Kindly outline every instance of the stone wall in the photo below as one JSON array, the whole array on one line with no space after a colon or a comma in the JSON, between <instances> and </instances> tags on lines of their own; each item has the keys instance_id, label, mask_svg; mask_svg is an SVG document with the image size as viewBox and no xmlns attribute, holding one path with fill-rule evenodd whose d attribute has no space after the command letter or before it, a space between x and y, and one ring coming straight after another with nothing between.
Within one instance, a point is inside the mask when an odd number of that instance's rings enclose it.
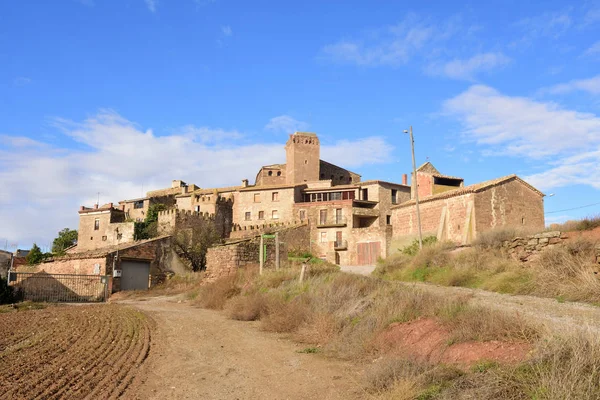
<instances>
[{"instance_id":1,"label":"stone wall","mask_svg":"<svg viewBox=\"0 0 600 400\"><path fill-rule=\"evenodd\" d=\"M114 210L100 210L97 212L89 212L80 214L77 249L78 252L97 249L122 243L132 242L134 239L134 222L123 222L123 218L117 218L125 216L122 211ZM95 221L97 218L99 222L99 227L95 230Z\"/></svg>"},{"instance_id":2,"label":"stone wall","mask_svg":"<svg viewBox=\"0 0 600 400\"><path fill-rule=\"evenodd\" d=\"M17 272L45 272L49 274L65 274L88 275L107 275L107 256L96 256L98 257L80 258L69 258L56 260L42 263L36 266L25 266L17 268Z\"/></svg>"},{"instance_id":3,"label":"stone wall","mask_svg":"<svg viewBox=\"0 0 600 400\"><path fill-rule=\"evenodd\" d=\"M237 227L253 226L277 223L291 221L294 219L293 210L297 190L293 187L274 187L270 188L264 187L256 187L255 189L247 190L240 190L233 206L233 221ZM246 219L246 213L250 213L250 219ZM276 211L275 219L273 212Z\"/></svg>"},{"instance_id":4,"label":"stone wall","mask_svg":"<svg viewBox=\"0 0 600 400\"><path fill-rule=\"evenodd\" d=\"M565 234L558 231L550 231L524 237L519 237L503 242L503 246L513 258L525 262L529 260L534 256L546 248L562 243L567 237Z\"/></svg>"},{"instance_id":5,"label":"stone wall","mask_svg":"<svg viewBox=\"0 0 600 400\"><path fill-rule=\"evenodd\" d=\"M205 282L211 282L234 273L240 268L247 268L259 266L259 261L260 235L255 237L241 240L222 245L216 246L209 249L207 255L207 266L205 278ZM280 244L280 262L281 266L285 265L287 261L287 254L291 251L307 251L309 247L309 233L307 224L297 227L285 229L278 232ZM275 239L264 239L264 243L267 247L264 268L274 268L276 258L275 243Z\"/></svg>"},{"instance_id":6,"label":"stone wall","mask_svg":"<svg viewBox=\"0 0 600 400\"><path fill-rule=\"evenodd\" d=\"M10 267L12 258L12 253L5 251L1 251L0 249L0 276L3 280L7 278L7 272Z\"/></svg>"}]
</instances>

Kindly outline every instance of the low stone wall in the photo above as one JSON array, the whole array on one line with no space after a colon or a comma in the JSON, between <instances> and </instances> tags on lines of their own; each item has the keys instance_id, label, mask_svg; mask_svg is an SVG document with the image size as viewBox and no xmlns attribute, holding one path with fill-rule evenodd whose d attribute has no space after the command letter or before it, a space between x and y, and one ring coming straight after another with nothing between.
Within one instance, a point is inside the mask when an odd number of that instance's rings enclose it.
<instances>
[{"instance_id":1,"label":"low stone wall","mask_svg":"<svg viewBox=\"0 0 600 400\"><path fill-rule=\"evenodd\" d=\"M524 237L519 237L503 242L503 248L507 249L508 253L514 258L524 262L528 261L533 255L537 254L548 247L563 243L567 236L559 231L550 231Z\"/></svg>"},{"instance_id":2,"label":"low stone wall","mask_svg":"<svg viewBox=\"0 0 600 400\"><path fill-rule=\"evenodd\" d=\"M260 234L252 238L244 239L213 247L208 250L207 255L207 268L205 274L205 282L212 282L220 278L233 274L240 268L246 268L259 265ZM283 230L278 232L280 245L280 265L284 267L287 262L287 255L289 251L301 251L309 249L309 232L307 224L297 227ZM264 243L267 247L264 268L274 268L276 256L275 251L275 239L264 239Z\"/></svg>"}]
</instances>

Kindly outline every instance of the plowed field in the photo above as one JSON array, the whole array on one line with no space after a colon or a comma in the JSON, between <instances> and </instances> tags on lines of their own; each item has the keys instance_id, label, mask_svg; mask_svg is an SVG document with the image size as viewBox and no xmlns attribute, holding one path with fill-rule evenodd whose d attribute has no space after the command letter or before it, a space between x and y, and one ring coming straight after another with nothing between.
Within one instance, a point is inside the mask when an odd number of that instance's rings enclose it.
<instances>
[{"instance_id":1,"label":"plowed field","mask_svg":"<svg viewBox=\"0 0 600 400\"><path fill-rule=\"evenodd\" d=\"M32 399L37 398L50 399L69 398L112 399L122 396L133 379L136 370L148 355L150 343L150 331L149 320L139 311L125 306L101 304L97 305L49 307L45 309L0 314L0 399Z\"/></svg>"}]
</instances>

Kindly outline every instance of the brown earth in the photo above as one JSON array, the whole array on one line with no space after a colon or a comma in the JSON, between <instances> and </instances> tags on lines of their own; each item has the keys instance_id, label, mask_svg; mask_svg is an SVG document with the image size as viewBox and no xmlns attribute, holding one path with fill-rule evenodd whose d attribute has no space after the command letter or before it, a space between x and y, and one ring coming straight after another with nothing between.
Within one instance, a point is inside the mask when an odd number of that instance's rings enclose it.
<instances>
[{"instance_id":1,"label":"brown earth","mask_svg":"<svg viewBox=\"0 0 600 400\"><path fill-rule=\"evenodd\" d=\"M349 363L324 358L321 354L306 354L300 352L306 347L293 343L281 335L266 333L258 330L257 323L230 320L219 312L193 307L180 297L155 297L151 298L124 300L120 302L140 309L153 318L157 326L148 360L141 369L127 397L138 399L350 399L361 398L359 369Z\"/></svg>"},{"instance_id":2,"label":"brown earth","mask_svg":"<svg viewBox=\"0 0 600 400\"><path fill-rule=\"evenodd\" d=\"M0 314L0 399L49 399L72 398L112 399L121 397L132 381L137 369L143 362L148 354L151 336L150 323L144 315L133 308L104 304L79 306L52 306L45 309Z\"/></svg>"},{"instance_id":3,"label":"brown earth","mask_svg":"<svg viewBox=\"0 0 600 400\"><path fill-rule=\"evenodd\" d=\"M531 345L524 343L493 341L482 342L472 341L457 343L451 343L452 335L442 324L431 318L423 318L405 323L393 323L375 339L379 348L388 353L433 363L440 363L456 365L458 367L467 368L483 360L499 362L505 364L512 364L525 360L531 349Z\"/></svg>"}]
</instances>

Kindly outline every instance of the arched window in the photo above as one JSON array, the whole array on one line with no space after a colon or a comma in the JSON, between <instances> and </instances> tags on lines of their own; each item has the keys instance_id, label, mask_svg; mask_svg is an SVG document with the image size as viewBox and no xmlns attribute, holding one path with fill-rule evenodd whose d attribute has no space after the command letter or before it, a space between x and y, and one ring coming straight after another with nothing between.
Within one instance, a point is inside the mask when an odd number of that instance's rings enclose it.
<instances>
[{"instance_id":1,"label":"arched window","mask_svg":"<svg viewBox=\"0 0 600 400\"><path fill-rule=\"evenodd\" d=\"M277 176L281 176L281 171L278 171L277 174Z\"/></svg>"},{"instance_id":2,"label":"arched window","mask_svg":"<svg viewBox=\"0 0 600 400\"><path fill-rule=\"evenodd\" d=\"M273 172L272 171L268 171L268 176L272 176Z\"/></svg>"}]
</instances>

